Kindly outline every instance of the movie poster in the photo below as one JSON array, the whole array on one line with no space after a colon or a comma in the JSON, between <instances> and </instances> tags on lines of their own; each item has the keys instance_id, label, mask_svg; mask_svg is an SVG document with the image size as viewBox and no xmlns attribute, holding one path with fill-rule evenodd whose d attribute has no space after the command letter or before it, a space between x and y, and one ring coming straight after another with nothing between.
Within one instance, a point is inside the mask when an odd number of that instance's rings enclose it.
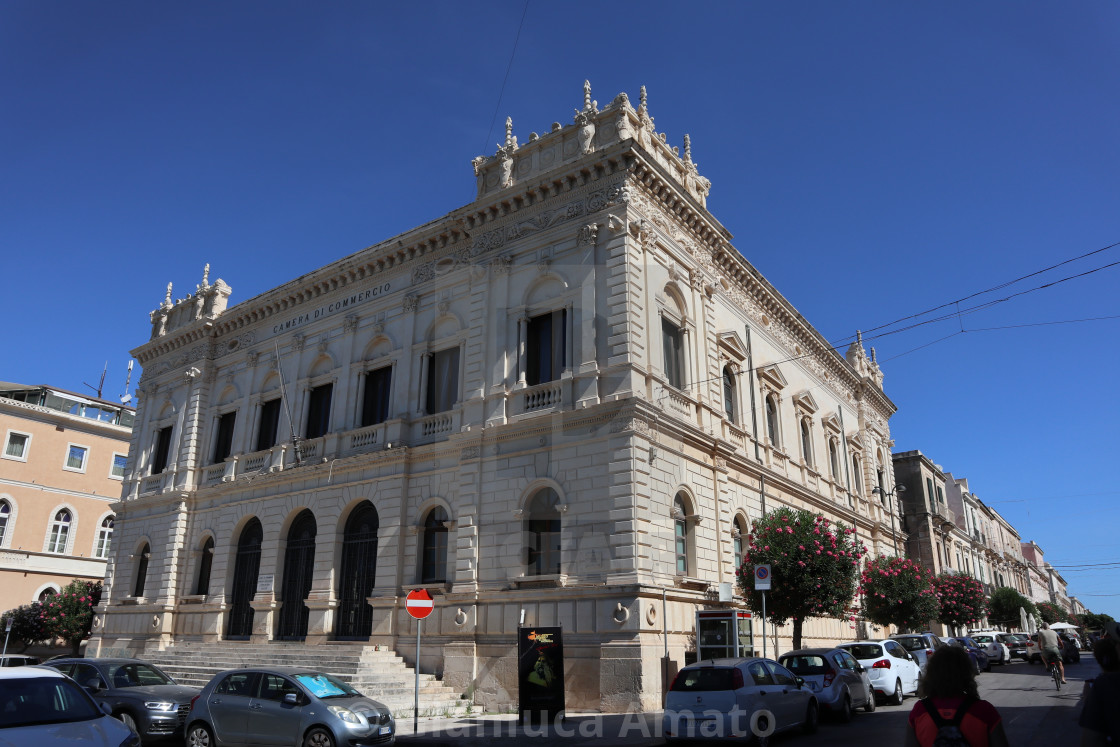
<instances>
[{"instance_id":1,"label":"movie poster","mask_svg":"<svg viewBox=\"0 0 1120 747\"><path fill-rule=\"evenodd\" d=\"M558 627L526 627L518 629L518 651L519 713L521 722L538 723L544 718L551 722L565 710L562 629Z\"/></svg>"}]
</instances>

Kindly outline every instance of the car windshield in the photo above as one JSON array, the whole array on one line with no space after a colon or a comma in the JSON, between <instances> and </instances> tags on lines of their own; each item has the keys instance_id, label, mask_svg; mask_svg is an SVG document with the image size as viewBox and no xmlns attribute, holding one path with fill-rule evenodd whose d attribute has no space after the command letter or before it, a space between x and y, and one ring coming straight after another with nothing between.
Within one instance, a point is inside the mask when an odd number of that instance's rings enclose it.
<instances>
[{"instance_id":1,"label":"car windshield","mask_svg":"<svg viewBox=\"0 0 1120 747\"><path fill-rule=\"evenodd\" d=\"M880 644L853 644L845 647L855 658L865 660L878 658L884 655Z\"/></svg>"},{"instance_id":2,"label":"car windshield","mask_svg":"<svg viewBox=\"0 0 1120 747\"><path fill-rule=\"evenodd\" d=\"M0 728L7 728L37 725L85 721L100 718L103 714L86 694L70 680L60 677L0 679Z\"/></svg>"},{"instance_id":3,"label":"car windshield","mask_svg":"<svg viewBox=\"0 0 1120 747\"><path fill-rule=\"evenodd\" d=\"M121 664L111 664L108 668L108 678L114 688L122 688L142 686L175 684L173 680L151 665L140 663L130 662Z\"/></svg>"},{"instance_id":4,"label":"car windshield","mask_svg":"<svg viewBox=\"0 0 1120 747\"><path fill-rule=\"evenodd\" d=\"M927 647L925 640L920 637L912 636L908 637L901 637L894 639L908 651L917 651L926 649Z\"/></svg>"},{"instance_id":5,"label":"car windshield","mask_svg":"<svg viewBox=\"0 0 1120 747\"><path fill-rule=\"evenodd\" d=\"M346 697L360 697L361 693L342 681L327 674L319 673L305 673L294 675L294 679L309 691L315 698L324 699Z\"/></svg>"},{"instance_id":6,"label":"car windshield","mask_svg":"<svg viewBox=\"0 0 1120 747\"><path fill-rule=\"evenodd\" d=\"M827 664L823 657L819 655L792 655L783 657L779 660L782 665L796 674L801 675L818 675L830 673L831 669Z\"/></svg>"},{"instance_id":7,"label":"car windshield","mask_svg":"<svg viewBox=\"0 0 1120 747\"><path fill-rule=\"evenodd\" d=\"M671 691L712 691L733 690L733 670L729 668L722 668L704 667L706 668L687 669L680 672L671 685Z\"/></svg>"},{"instance_id":8,"label":"car windshield","mask_svg":"<svg viewBox=\"0 0 1120 747\"><path fill-rule=\"evenodd\" d=\"M974 635L973 640L979 644L984 645L990 644L993 640L992 636L988 635Z\"/></svg>"}]
</instances>

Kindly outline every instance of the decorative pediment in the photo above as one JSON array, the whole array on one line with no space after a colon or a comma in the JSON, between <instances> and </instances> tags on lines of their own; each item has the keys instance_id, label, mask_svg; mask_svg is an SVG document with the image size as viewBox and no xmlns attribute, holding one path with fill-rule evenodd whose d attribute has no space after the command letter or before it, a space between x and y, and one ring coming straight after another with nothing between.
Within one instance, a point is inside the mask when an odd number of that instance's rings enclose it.
<instances>
[{"instance_id":1,"label":"decorative pediment","mask_svg":"<svg viewBox=\"0 0 1120 747\"><path fill-rule=\"evenodd\" d=\"M821 420L823 427L828 431L836 432L837 434L841 432L841 425L838 416L834 413L829 413L831 414L824 415Z\"/></svg>"},{"instance_id":2,"label":"decorative pediment","mask_svg":"<svg viewBox=\"0 0 1120 747\"><path fill-rule=\"evenodd\" d=\"M855 451L863 451L865 447L861 436L857 431L848 436L847 441L851 449Z\"/></svg>"},{"instance_id":3,"label":"decorative pediment","mask_svg":"<svg viewBox=\"0 0 1120 747\"><path fill-rule=\"evenodd\" d=\"M819 409L819 405L809 390L807 390L796 395L792 398L795 406L800 409L809 414L815 414Z\"/></svg>"},{"instance_id":4,"label":"decorative pediment","mask_svg":"<svg viewBox=\"0 0 1120 747\"><path fill-rule=\"evenodd\" d=\"M777 365L772 364L767 366L762 367L757 370L757 375L762 379L766 381L776 388L781 389L787 386L788 382Z\"/></svg>"},{"instance_id":5,"label":"decorative pediment","mask_svg":"<svg viewBox=\"0 0 1120 747\"><path fill-rule=\"evenodd\" d=\"M745 360L748 356L747 348L745 343L736 331L725 331L717 333L718 343L723 351L727 353L729 357L735 360Z\"/></svg>"}]
</instances>

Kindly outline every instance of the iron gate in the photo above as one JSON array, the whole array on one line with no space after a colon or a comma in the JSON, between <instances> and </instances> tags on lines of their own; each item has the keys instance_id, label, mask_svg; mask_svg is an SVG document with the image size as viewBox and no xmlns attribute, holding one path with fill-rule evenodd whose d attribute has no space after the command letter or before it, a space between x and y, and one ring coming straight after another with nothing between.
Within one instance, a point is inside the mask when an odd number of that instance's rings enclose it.
<instances>
[{"instance_id":1,"label":"iron gate","mask_svg":"<svg viewBox=\"0 0 1120 747\"><path fill-rule=\"evenodd\" d=\"M252 632L253 617L254 611L250 605L256 590L260 561L260 554L263 531L260 521L254 518L243 529L238 542L232 589L230 593L230 606L227 639L248 639Z\"/></svg>"},{"instance_id":2,"label":"iron gate","mask_svg":"<svg viewBox=\"0 0 1120 747\"><path fill-rule=\"evenodd\" d=\"M306 637L309 617L309 610L304 603L311 589L314 567L316 524L314 515L306 509L294 521L289 531L284 562L281 601L277 631L277 640L302 640Z\"/></svg>"},{"instance_id":3,"label":"iron gate","mask_svg":"<svg viewBox=\"0 0 1120 747\"><path fill-rule=\"evenodd\" d=\"M338 592L338 602L335 637L341 640L368 640L372 627L372 609L367 600L374 586L377 555L377 533L379 525L378 513L372 503L366 501L354 509L345 527Z\"/></svg>"}]
</instances>

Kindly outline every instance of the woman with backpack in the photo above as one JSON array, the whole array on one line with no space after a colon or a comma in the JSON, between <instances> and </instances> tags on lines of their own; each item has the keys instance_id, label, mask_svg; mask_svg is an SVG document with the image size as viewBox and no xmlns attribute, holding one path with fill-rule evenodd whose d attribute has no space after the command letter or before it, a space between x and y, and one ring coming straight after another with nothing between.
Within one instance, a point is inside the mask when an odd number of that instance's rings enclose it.
<instances>
[{"instance_id":1,"label":"woman with backpack","mask_svg":"<svg viewBox=\"0 0 1120 747\"><path fill-rule=\"evenodd\" d=\"M919 694L923 697L916 702L910 714L905 743L907 747L1007 747L1008 742L1000 715L991 703L979 698L971 660L964 649L956 646L945 646L936 650L928 659L926 670L919 683Z\"/></svg>"}]
</instances>

